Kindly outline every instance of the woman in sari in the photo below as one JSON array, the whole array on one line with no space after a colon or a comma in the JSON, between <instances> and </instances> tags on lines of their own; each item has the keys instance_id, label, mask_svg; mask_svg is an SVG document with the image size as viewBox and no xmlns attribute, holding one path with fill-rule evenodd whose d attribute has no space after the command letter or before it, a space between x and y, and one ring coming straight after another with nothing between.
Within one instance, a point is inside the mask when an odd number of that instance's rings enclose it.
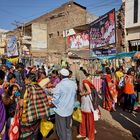
<instances>
[{"instance_id":1,"label":"woman in sari","mask_svg":"<svg viewBox=\"0 0 140 140\"><path fill-rule=\"evenodd\" d=\"M94 132L96 133L94 121L94 107L92 101L93 100L94 100L92 95L92 93L93 95L92 90L95 89L95 88L91 81L91 76L87 73L85 73L86 77L83 81L83 90L81 96L82 96L81 99L81 108L82 118L82 122L80 123L79 134L77 137L78 138L86 138L83 140L94 140L94 135L93 131Z\"/></svg>"},{"instance_id":2,"label":"woman in sari","mask_svg":"<svg viewBox=\"0 0 140 140\"><path fill-rule=\"evenodd\" d=\"M38 73L38 82L40 82L47 77L46 72L43 70L39 70Z\"/></svg>"},{"instance_id":3,"label":"woman in sari","mask_svg":"<svg viewBox=\"0 0 140 140\"><path fill-rule=\"evenodd\" d=\"M37 83L36 78L36 74L32 73L31 73L27 75L25 79L26 89L23 100L23 108L20 125L21 132L20 136L20 140L36 140L39 131L40 121L41 119L49 117L48 116L48 101L47 96L44 91Z\"/></svg>"},{"instance_id":4,"label":"woman in sari","mask_svg":"<svg viewBox=\"0 0 140 140\"><path fill-rule=\"evenodd\" d=\"M132 113L134 109L134 105L136 101L136 95L134 87L134 73L135 75L134 70L135 69L131 68L127 71L127 73L124 77L124 82L125 80L123 89L124 95L124 105L123 109L125 112L126 108L130 113Z\"/></svg>"},{"instance_id":5,"label":"woman in sari","mask_svg":"<svg viewBox=\"0 0 140 140\"><path fill-rule=\"evenodd\" d=\"M56 88L55 87L60 81L59 74L57 70L53 70L51 75L50 82L48 85L48 87L52 88Z\"/></svg>"},{"instance_id":6,"label":"woman in sari","mask_svg":"<svg viewBox=\"0 0 140 140\"><path fill-rule=\"evenodd\" d=\"M5 74L1 69L0 71L0 140L6 140L6 130L5 132L6 128L6 112L4 104L2 99L5 91L4 90L3 85L2 87L5 76Z\"/></svg>"},{"instance_id":7,"label":"woman in sari","mask_svg":"<svg viewBox=\"0 0 140 140\"><path fill-rule=\"evenodd\" d=\"M113 79L111 75L111 71L107 66L106 71L106 76L105 74L104 79L105 85L104 83L105 88L104 86L105 92L104 90L105 96L104 94L105 98L104 96L103 108L109 111L116 111L115 108L115 104L117 101L117 97L118 93L116 89L116 84Z\"/></svg>"}]
</instances>

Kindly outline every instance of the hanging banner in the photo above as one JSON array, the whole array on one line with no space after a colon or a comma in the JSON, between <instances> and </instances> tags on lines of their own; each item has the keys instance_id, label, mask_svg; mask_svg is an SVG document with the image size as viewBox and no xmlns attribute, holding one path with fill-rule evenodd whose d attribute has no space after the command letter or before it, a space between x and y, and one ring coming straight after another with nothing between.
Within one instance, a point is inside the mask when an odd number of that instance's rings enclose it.
<instances>
[{"instance_id":1,"label":"hanging banner","mask_svg":"<svg viewBox=\"0 0 140 140\"><path fill-rule=\"evenodd\" d=\"M116 43L116 32L115 15L115 9L112 10L96 20L92 23L91 23L90 27L91 25L90 32L90 48L94 48L110 45Z\"/></svg>"},{"instance_id":2,"label":"hanging banner","mask_svg":"<svg viewBox=\"0 0 140 140\"><path fill-rule=\"evenodd\" d=\"M16 64L18 63L19 59L19 57L14 57L16 58L8 58L7 60L15 65Z\"/></svg>"},{"instance_id":3,"label":"hanging banner","mask_svg":"<svg viewBox=\"0 0 140 140\"><path fill-rule=\"evenodd\" d=\"M69 48L74 49L89 49L89 31L83 31L85 32L78 33L74 35L70 36L68 36L68 44Z\"/></svg>"},{"instance_id":4,"label":"hanging banner","mask_svg":"<svg viewBox=\"0 0 140 140\"><path fill-rule=\"evenodd\" d=\"M18 51L17 44L17 40L15 36L10 36L12 37L8 37L7 42L7 56L9 57L18 56Z\"/></svg>"},{"instance_id":5,"label":"hanging banner","mask_svg":"<svg viewBox=\"0 0 140 140\"><path fill-rule=\"evenodd\" d=\"M93 55L100 56L112 55L116 55L117 51L116 48L111 48L113 49L99 49L93 50Z\"/></svg>"}]
</instances>

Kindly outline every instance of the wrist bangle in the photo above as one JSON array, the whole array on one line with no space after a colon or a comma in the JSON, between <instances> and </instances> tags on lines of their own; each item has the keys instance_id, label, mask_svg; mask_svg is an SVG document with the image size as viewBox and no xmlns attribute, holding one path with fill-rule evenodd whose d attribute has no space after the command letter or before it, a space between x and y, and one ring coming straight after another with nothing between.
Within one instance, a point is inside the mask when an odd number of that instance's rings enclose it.
<instances>
[{"instance_id":1,"label":"wrist bangle","mask_svg":"<svg viewBox=\"0 0 140 140\"><path fill-rule=\"evenodd\" d=\"M10 97L11 100L13 100L13 97Z\"/></svg>"}]
</instances>

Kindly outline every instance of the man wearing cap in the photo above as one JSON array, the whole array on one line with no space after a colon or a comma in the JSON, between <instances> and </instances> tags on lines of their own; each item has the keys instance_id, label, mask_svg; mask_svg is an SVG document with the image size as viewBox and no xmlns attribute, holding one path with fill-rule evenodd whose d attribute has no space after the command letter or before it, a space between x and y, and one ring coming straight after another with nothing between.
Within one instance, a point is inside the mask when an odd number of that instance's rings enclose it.
<instances>
[{"instance_id":1,"label":"man wearing cap","mask_svg":"<svg viewBox=\"0 0 140 140\"><path fill-rule=\"evenodd\" d=\"M58 136L60 140L72 140L72 133L70 123L71 125L71 116L73 112L75 100L77 87L76 83L69 79L69 72L68 70L63 68L63 69L60 70L60 75L62 80L57 85L54 89L53 92L53 100L52 102L55 107L55 117L56 129Z\"/></svg>"}]
</instances>

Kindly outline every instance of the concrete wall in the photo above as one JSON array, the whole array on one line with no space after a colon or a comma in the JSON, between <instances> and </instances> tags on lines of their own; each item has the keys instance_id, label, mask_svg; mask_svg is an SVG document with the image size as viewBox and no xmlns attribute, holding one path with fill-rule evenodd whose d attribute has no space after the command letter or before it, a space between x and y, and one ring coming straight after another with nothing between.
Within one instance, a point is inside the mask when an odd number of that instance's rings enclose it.
<instances>
[{"instance_id":1,"label":"concrete wall","mask_svg":"<svg viewBox=\"0 0 140 140\"><path fill-rule=\"evenodd\" d=\"M58 62L61 58L65 56L65 54L67 47L67 41L65 37L63 37L64 30L65 31L69 29L72 29L77 26L85 25L86 23L91 21L92 22L91 20L94 20L94 15L88 15L85 7L74 2L69 2L62 5L56 9L37 18L29 22L25 25L25 35L30 36L31 36L32 39L31 48L32 57L35 58L45 58L50 61L54 61ZM17 30L13 32L18 36L20 36L18 29Z\"/></svg>"},{"instance_id":2,"label":"concrete wall","mask_svg":"<svg viewBox=\"0 0 140 140\"><path fill-rule=\"evenodd\" d=\"M138 22L136 23L134 23L134 0L125 0L125 41L126 51L129 51L129 48L133 48L134 47L135 49L136 45L135 47L130 45L129 42L130 41L136 40L136 41L140 40L140 0L138 0Z\"/></svg>"},{"instance_id":3,"label":"concrete wall","mask_svg":"<svg viewBox=\"0 0 140 140\"><path fill-rule=\"evenodd\" d=\"M131 28L126 30L126 40L135 40L140 39L140 27L136 27L138 28Z\"/></svg>"},{"instance_id":4,"label":"concrete wall","mask_svg":"<svg viewBox=\"0 0 140 140\"><path fill-rule=\"evenodd\" d=\"M39 23L36 23L32 24L32 50L37 49L47 49L47 26L48 25Z\"/></svg>"},{"instance_id":5,"label":"concrete wall","mask_svg":"<svg viewBox=\"0 0 140 140\"><path fill-rule=\"evenodd\" d=\"M0 29L0 55L1 55L5 54L6 40L6 34L5 34L7 31L8 30Z\"/></svg>"},{"instance_id":6,"label":"concrete wall","mask_svg":"<svg viewBox=\"0 0 140 140\"><path fill-rule=\"evenodd\" d=\"M62 16L52 19L47 21L48 35L48 50L50 51L63 52L65 51L67 46L66 41L67 43L66 38L63 37L63 31L73 28L73 27L81 25L86 24L86 10L76 5L72 4L69 8L68 5L65 5L65 6L58 9L54 11L53 15L57 15L61 13L62 13ZM52 37L49 36L53 35L52 36Z\"/></svg>"},{"instance_id":7,"label":"concrete wall","mask_svg":"<svg viewBox=\"0 0 140 140\"><path fill-rule=\"evenodd\" d=\"M138 23L134 23L134 0L126 0L125 7L125 28L128 28L140 26L140 0L138 0Z\"/></svg>"}]
</instances>

